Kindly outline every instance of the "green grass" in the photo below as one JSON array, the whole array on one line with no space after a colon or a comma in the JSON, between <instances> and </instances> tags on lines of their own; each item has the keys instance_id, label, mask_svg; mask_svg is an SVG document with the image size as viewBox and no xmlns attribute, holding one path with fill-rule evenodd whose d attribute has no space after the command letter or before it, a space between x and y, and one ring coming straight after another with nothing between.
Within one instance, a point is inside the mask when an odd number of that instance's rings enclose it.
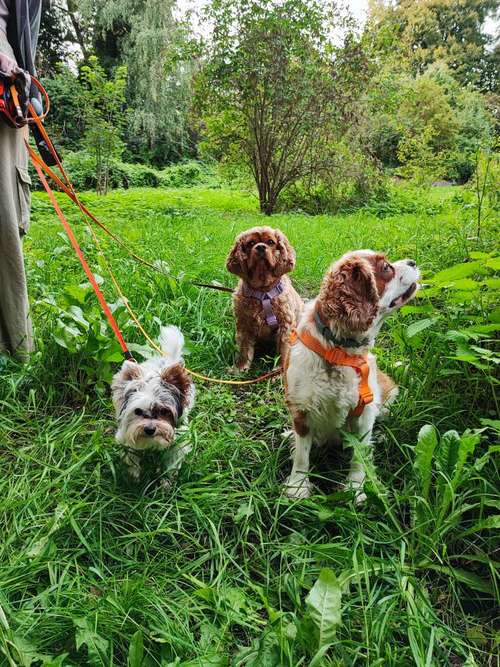
<instances>
[{"instance_id":1,"label":"green grass","mask_svg":"<svg viewBox=\"0 0 500 667\"><path fill-rule=\"evenodd\" d=\"M337 491L346 473L346 456L336 451L315 453L314 480L320 490L310 500L292 503L281 496L281 485L290 467L288 445L280 435L289 422L278 380L243 389L200 384L189 430L193 449L169 493L152 484L137 489L126 484L120 470L107 380L116 363L116 344L100 331L101 316L88 289L78 289L84 278L44 195L35 194L32 229L25 246L38 349L26 367L4 358L0 387L0 665L246 665L250 666L363 665L377 666L493 664L499 646L493 631L498 587L494 558L493 510L498 509L498 472L486 429L478 436L447 436L438 443L428 432L415 447L421 426L432 423L438 431L478 429L497 415L493 372L455 360L445 334L463 321L463 308L437 300L440 321L416 336L408 336L408 326L423 315L401 312L385 326L376 349L380 366L401 384L401 395L388 420L376 427L375 470L371 470L367 505L357 509L350 494ZM225 376L235 354L230 298L224 293L194 289L184 277L234 284L223 264L236 232L265 222L252 196L233 191L195 188L187 190L134 190L84 198L93 211L145 258L167 262L170 278L138 265L99 233L118 280L149 332L157 335L159 321L180 324L187 338L189 367L216 376ZM346 250L366 247L387 251L392 258L415 257L427 276L466 258L470 251L491 250L495 229L488 228L481 242L468 239L474 233L450 188L432 192L433 208L381 219L362 211L346 216L275 215L271 221L288 235L297 251L296 287L306 296L313 295L328 264ZM94 332L69 351L56 342L68 303L79 303ZM111 302L117 298L79 217L70 206L64 206ZM144 343L122 309L117 308L128 341ZM475 304L475 321L488 321L488 313ZM273 360L263 359L251 371L268 369ZM315 604L317 593L324 604L322 613ZM424 291L418 305L430 305Z\"/></svg>"}]
</instances>

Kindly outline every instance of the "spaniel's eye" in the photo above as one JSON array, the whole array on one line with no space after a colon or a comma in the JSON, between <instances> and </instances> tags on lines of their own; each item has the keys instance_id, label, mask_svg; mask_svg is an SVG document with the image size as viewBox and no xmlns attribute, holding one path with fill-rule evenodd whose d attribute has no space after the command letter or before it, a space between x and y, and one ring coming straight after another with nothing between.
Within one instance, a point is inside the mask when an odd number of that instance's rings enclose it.
<instances>
[{"instance_id":1,"label":"spaniel's eye","mask_svg":"<svg viewBox=\"0 0 500 667\"><path fill-rule=\"evenodd\" d=\"M255 240L252 240L247 243L248 248L249 247L253 247L254 246L256 242Z\"/></svg>"},{"instance_id":2,"label":"spaniel's eye","mask_svg":"<svg viewBox=\"0 0 500 667\"><path fill-rule=\"evenodd\" d=\"M386 272L391 270L391 266L386 262L385 262L383 267L383 271Z\"/></svg>"},{"instance_id":3,"label":"spaniel's eye","mask_svg":"<svg viewBox=\"0 0 500 667\"><path fill-rule=\"evenodd\" d=\"M139 408L136 408L135 411L134 411L137 416L142 416L143 414L143 410Z\"/></svg>"},{"instance_id":4,"label":"spaniel's eye","mask_svg":"<svg viewBox=\"0 0 500 667\"><path fill-rule=\"evenodd\" d=\"M270 238L267 242L267 245L272 246L276 245L275 244L275 241L271 239Z\"/></svg>"}]
</instances>

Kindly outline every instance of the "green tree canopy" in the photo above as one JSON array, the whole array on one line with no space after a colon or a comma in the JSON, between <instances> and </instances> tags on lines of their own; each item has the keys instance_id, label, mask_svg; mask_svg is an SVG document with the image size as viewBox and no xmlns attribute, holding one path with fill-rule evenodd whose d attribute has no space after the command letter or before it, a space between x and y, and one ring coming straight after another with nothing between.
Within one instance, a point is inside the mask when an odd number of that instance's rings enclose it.
<instances>
[{"instance_id":1,"label":"green tree canopy","mask_svg":"<svg viewBox=\"0 0 500 667\"><path fill-rule=\"evenodd\" d=\"M440 61L445 63L461 83L466 84L470 83L482 89L493 90L498 86L498 71L495 72L494 64L498 57L491 49L493 38L485 32L484 27L487 17L498 10L498 0L397 0L393 3L389 3L385 0L372 0L367 30L372 36L376 50L392 58L404 58L413 74L422 74L430 64Z\"/></svg>"},{"instance_id":2,"label":"green tree canopy","mask_svg":"<svg viewBox=\"0 0 500 667\"><path fill-rule=\"evenodd\" d=\"M274 211L279 195L287 186L326 166L325 146L352 122L355 104L368 74L368 64L357 41L347 39L342 47L334 46L332 39L334 31L349 29L349 22L334 3L302 0L285 0L281 2L269 2L265 0L216 0L211 5L209 15L215 27L203 75L200 80L199 97L205 120L206 134L217 156L239 157L250 169L256 182L262 211L268 215Z\"/></svg>"}]
</instances>

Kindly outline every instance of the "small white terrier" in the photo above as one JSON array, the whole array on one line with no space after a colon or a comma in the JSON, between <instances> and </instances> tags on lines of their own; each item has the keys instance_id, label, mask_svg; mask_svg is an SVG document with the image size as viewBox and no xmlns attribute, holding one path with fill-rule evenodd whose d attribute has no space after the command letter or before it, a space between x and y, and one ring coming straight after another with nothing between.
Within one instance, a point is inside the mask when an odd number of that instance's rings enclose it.
<instances>
[{"instance_id":1,"label":"small white terrier","mask_svg":"<svg viewBox=\"0 0 500 667\"><path fill-rule=\"evenodd\" d=\"M116 439L124 448L123 459L131 476L135 481L139 480L146 467L152 463L156 472L162 472L162 452L169 451L168 469L177 469L189 448L185 446L178 451L173 446L176 433L186 425L186 417L194 403L195 387L183 364L182 354L184 343L184 336L176 326L161 327L159 341L164 356L151 358L140 364L133 361L125 361L120 371L114 376L112 384L112 397L118 423Z\"/></svg>"}]
</instances>

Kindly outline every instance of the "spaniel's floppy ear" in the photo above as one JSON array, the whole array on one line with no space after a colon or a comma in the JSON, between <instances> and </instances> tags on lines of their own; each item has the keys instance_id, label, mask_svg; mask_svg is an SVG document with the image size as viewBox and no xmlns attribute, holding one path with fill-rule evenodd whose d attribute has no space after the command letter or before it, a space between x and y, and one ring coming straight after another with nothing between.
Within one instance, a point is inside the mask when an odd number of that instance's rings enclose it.
<instances>
[{"instance_id":1,"label":"spaniel's floppy ear","mask_svg":"<svg viewBox=\"0 0 500 667\"><path fill-rule=\"evenodd\" d=\"M275 232L278 248L280 252L280 260L278 263L277 268L282 275L291 271L295 268L296 254L294 249L282 231L276 228Z\"/></svg>"},{"instance_id":2,"label":"spaniel's floppy ear","mask_svg":"<svg viewBox=\"0 0 500 667\"><path fill-rule=\"evenodd\" d=\"M345 331L356 333L366 331L372 323L377 313L379 299L374 275L370 265L363 257L350 257L333 267L326 276L323 282L318 300L318 304L322 315Z\"/></svg>"},{"instance_id":3,"label":"spaniel's floppy ear","mask_svg":"<svg viewBox=\"0 0 500 667\"><path fill-rule=\"evenodd\" d=\"M191 381L189 375L184 367L180 364L175 364L164 369L161 373L161 381L167 385L173 386L179 391L181 403L183 407L188 403L189 391L191 385Z\"/></svg>"},{"instance_id":4,"label":"spaniel's floppy ear","mask_svg":"<svg viewBox=\"0 0 500 667\"><path fill-rule=\"evenodd\" d=\"M233 247L226 261L226 267L228 271L240 277L245 278L247 274L247 257L243 248L244 236L240 235L236 239Z\"/></svg>"}]
</instances>

